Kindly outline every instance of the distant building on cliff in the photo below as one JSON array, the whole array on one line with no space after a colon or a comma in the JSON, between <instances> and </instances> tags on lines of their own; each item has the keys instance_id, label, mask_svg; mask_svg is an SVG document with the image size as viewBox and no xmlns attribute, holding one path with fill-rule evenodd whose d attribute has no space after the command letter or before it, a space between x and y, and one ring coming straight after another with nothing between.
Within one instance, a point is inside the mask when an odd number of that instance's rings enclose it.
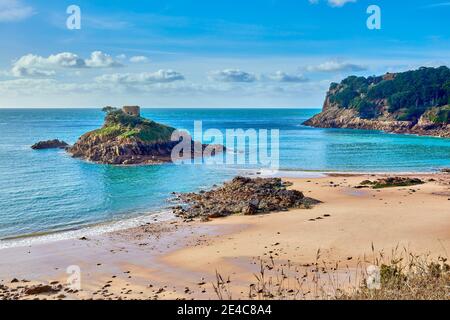
<instances>
[{"instance_id":1,"label":"distant building on cliff","mask_svg":"<svg viewBox=\"0 0 450 320\"><path fill-rule=\"evenodd\" d=\"M390 81L394 80L395 79L397 75L396 73L391 73L390 72L386 73L383 77L383 80Z\"/></svg>"},{"instance_id":2,"label":"distant building on cliff","mask_svg":"<svg viewBox=\"0 0 450 320\"><path fill-rule=\"evenodd\" d=\"M122 111L123 109L123 112L131 116L141 117L140 116L140 107L138 106L123 106Z\"/></svg>"}]
</instances>

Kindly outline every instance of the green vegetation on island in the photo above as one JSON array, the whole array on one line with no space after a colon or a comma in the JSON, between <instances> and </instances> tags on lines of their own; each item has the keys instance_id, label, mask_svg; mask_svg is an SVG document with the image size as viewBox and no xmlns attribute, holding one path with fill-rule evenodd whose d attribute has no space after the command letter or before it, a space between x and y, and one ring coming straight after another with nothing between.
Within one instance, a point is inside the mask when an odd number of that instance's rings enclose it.
<instances>
[{"instance_id":1,"label":"green vegetation on island","mask_svg":"<svg viewBox=\"0 0 450 320\"><path fill-rule=\"evenodd\" d=\"M138 140L149 143L150 142L165 142L171 140L171 136L174 130L176 129L144 118L139 115L130 115L124 112L123 110L109 107L107 107L102 110L106 113L105 122L102 128L92 131L90 135L104 137L111 139L117 138L122 139Z\"/></svg>"}]
</instances>

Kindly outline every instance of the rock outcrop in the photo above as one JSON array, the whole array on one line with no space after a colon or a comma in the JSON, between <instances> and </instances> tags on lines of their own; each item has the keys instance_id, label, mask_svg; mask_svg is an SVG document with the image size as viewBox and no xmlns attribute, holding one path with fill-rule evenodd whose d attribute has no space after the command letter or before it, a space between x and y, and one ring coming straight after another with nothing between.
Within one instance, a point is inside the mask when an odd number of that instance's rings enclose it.
<instances>
[{"instance_id":1,"label":"rock outcrop","mask_svg":"<svg viewBox=\"0 0 450 320\"><path fill-rule=\"evenodd\" d=\"M276 211L285 211L291 208L310 208L311 206L320 202L311 198L305 197L303 193L299 191L286 189L288 185L278 178L258 178L254 179L243 177L237 177L218 188L206 192L178 194L175 200L180 203L172 209L177 216L187 219L200 218L206 220L213 218L223 217L234 214L251 215Z\"/></svg>"},{"instance_id":2,"label":"rock outcrop","mask_svg":"<svg viewBox=\"0 0 450 320\"><path fill-rule=\"evenodd\" d=\"M49 149L56 148L63 149L69 146L66 142L58 140L59 139L55 139L53 140L41 141L30 147L35 150Z\"/></svg>"},{"instance_id":3,"label":"rock outcrop","mask_svg":"<svg viewBox=\"0 0 450 320\"><path fill-rule=\"evenodd\" d=\"M402 177L385 177L387 178L382 178L375 181L366 180L361 182L360 186L365 186L370 187L374 189L378 189L394 187L402 187L418 185L424 184L425 182L418 178Z\"/></svg>"},{"instance_id":4,"label":"rock outcrop","mask_svg":"<svg viewBox=\"0 0 450 320\"><path fill-rule=\"evenodd\" d=\"M339 84L333 83L327 93L322 112L303 123L308 126L324 128L340 128L378 130L394 133L425 135L441 137L450 137L450 71L447 67L435 68L422 68L416 71L396 74L388 74L382 77L372 77L366 78L353 76L344 80Z\"/></svg>"}]
</instances>

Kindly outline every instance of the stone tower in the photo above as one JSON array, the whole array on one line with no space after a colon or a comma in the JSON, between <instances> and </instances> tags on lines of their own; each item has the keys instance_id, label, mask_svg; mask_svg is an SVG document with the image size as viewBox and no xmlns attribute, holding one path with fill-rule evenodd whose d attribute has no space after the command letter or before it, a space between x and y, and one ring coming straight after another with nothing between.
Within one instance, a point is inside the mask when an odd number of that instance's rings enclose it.
<instances>
[{"instance_id":1,"label":"stone tower","mask_svg":"<svg viewBox=\"0 0 450 320\"><path fill-rule=\"evenodd\" d=\"M140 116L140 107L138 106L123 106L122 111L123 109L123 112L131 116L141 117Z\"/></svg>"}]
</instances>

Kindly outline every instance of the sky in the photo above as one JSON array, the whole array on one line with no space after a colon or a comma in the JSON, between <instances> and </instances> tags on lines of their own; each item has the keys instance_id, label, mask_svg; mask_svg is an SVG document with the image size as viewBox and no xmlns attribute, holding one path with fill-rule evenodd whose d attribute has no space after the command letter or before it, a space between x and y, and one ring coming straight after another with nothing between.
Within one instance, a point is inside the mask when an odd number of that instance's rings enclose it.
<instances>
[{"instance_id":1,"label":"sky","mask_svg":"<svg viewBox=\"0 0 450 320\"><path fill-rule=\"evenodd\" d=\"M93 107L131 105L140 105L144 107L277 107L320 108L331 82L338 82L350 75L366 76L409 70L424 66L450 65L450 29L447 24L450 13L450 1L438 0L210 0L121 0L57 0L0 0L0 107ZM372 5L380 7L381 29L369 29L367 8ZM67 8L73 4L80 8L80 29L69 29Z\"/></svg>"}]
</instances>

